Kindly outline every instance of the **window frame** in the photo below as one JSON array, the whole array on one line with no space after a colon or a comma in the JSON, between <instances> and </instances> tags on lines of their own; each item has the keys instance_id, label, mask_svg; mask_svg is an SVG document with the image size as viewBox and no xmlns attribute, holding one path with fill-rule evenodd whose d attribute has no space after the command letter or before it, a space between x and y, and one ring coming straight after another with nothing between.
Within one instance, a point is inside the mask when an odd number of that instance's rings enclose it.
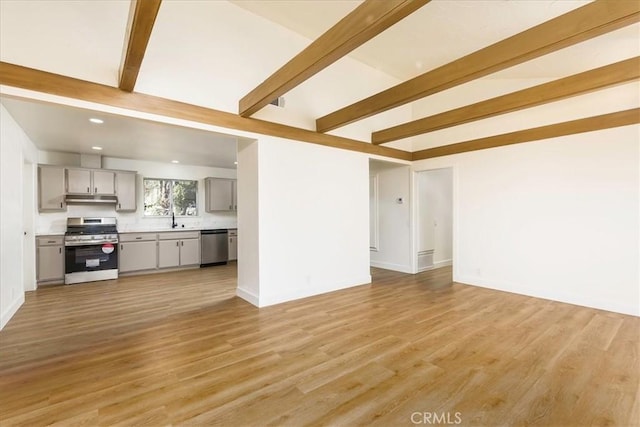
<instances>
[{"instance_id":1,"label":"window frame","mask_svg":"<svg viewBox=\"0 0 640 427\"><path fill-rule=\"evenodd\" d=\"M174 185L176 181L188 181L195 182L195 201L196 215L175 215L176 218L192 218L201 216L200 213L199 186L199 180L195 179L165 178L147 177L143 177L142 185L143 201L143 218L170 218L172 213L174 212ZM169 203L169 215L154 215L146 213L146 188L145 183L147 180L154 181L166 181L170 182Z\"/></svg>"}]
</instances>

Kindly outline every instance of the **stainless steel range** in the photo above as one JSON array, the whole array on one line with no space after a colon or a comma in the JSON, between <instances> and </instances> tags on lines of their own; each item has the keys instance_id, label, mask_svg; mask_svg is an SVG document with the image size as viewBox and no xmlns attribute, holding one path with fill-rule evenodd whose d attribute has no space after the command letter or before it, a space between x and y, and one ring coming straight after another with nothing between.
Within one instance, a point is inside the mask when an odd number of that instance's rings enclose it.
<instances>
[{"instance_id":1,"label":"stainless steel range","mask_svg":"<svg viewBox=\"0 0 640 427\"><path fill-rule=\"evenodd\" d=\"M118 239L116 218L68 218L65 236L65 284L71 284L101 280L116 279L118 275Z\"/></svg>"}]
</instances>

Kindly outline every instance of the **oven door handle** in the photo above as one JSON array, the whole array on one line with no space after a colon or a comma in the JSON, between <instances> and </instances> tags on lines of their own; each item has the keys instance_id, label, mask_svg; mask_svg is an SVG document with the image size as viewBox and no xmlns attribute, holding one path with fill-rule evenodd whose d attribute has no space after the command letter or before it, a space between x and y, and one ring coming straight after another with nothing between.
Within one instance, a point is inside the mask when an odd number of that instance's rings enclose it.
<instances>
[{"instance_id":1,"label":"oven door handle","mask_svg":"<svg viewBox=\"0 0 640 427\"><path fill-rule=\"evenodd\" d=\"M114 244L118 244L118 240L109 240L107 241L95 241L73 242L65 242L65 247L69 247L88 246L93 246L102 245L108 243Z\"/></svg>"}]
</instances>

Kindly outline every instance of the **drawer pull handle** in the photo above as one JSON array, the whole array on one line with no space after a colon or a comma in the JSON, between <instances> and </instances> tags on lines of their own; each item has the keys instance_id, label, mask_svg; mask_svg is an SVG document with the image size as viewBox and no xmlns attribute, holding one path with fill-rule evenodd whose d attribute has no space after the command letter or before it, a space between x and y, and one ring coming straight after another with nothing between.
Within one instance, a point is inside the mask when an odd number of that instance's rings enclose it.
<instances>
[{"instance_id":1,"label":"drawer pull handle","mask_svg":"<svg viewBox=\"0 0 640 427\"><path fill-rule=\"evenodd\" d=\"M56 243L56 241L54 240L51 240L47 241L47 243Z\"/></svg>"},{"instance_id":2,"label":"drawer pull handle","mask_svg":"<svg viewBox=\"0 0 640 427\"><path fill-rule=\"evenodd\" d=\"M137 237L134 239L139 240L143 239L141 238L143 237Z\"/></svg>"}]
</instances>

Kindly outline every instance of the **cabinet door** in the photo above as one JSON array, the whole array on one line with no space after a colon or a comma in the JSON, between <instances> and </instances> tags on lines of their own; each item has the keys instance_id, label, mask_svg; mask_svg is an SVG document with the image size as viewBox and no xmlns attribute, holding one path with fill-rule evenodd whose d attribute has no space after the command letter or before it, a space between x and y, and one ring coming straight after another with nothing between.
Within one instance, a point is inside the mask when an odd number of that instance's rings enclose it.
<instances>
[{"instance_id":1,"label":"cabinet door","mask_svg":"<svg viewBox=\"0 0 640 427\"><path fill-rule=\"evenodd\" d=\"M72 194L91 194L92 190L91 179L91 171L84 169L67 169L67 193Z\"/></svg>"},{"instance_id":2,"label":"cabinet door","mask_svg":"<svg viewBox=\"0 0 640 427\"><path fill-rule=\"evenodd\" d=\"M135 271L155 269L157 265L157 255L156 240L152 241L130 242L120 243L119 264L119 271L122 273L133 271Z\"/></svg>"},{"instance_id":3,"label":"cabinet door","mask_svg":"<svg viewBox=\"0 0 640 427\"><path fill-rule=\"evenodd\" d=\"M66 209L65 198L65 169L57 167L39 167L38 170L39 197L38 198L39 202L38 206L40 211L47 210L56 210L60 211Z\"/></svg>"},{"instance_id":4,"label":"cabinet door","mask_svg":"<svg viewBox=\"0 0 640 427\"><path fill-rule=\"evenodd\" d=\"M63 246L43 246L37 248L37 280L40 281L59 280L64 278L64 261Z\"/></svg>"},{"instance_id":5,"label":"cabinet door","mask_svg":"<svg viewBox=\"0 0 640 427\"><path fill-rule=\"evenodd\" d=\"M236 211L237 209L237 182L236 180L232 180L232 200L233 210Z\"/></svg>"},{"instance_id":6,"label":"cabinet door","mask_svg":"<svg viewBox=\"0 0 640 427\"><path fill-rule=\"evenodd\" d=\"M160 268L175 267L180 265L180 240L160 240L158 243L158 267Z\"/></svg>"},{"instance_id":7,"label":"cabinet door","mask_svg":"<svg viewBox=\"0 0 640 427\"><path fill-rule=\"evenodd\" d=\"M93 194L100 195L115 195L115 172L110 171L93 170Z\"/></svg>"},{"instance_id":8,"label":"cabinet door","mask_svg":"<svg viewBox=\"0 0 640 427\"><path fill-rule=\"evenodd\" d=\"M200 239L186 239L180 241L180 265L193 265L200 264Z\"/></svg>"},{"instance_id":9,"label":"cabinet door","mask_svg":"<svg viewBox=\"0 0 640 427\"><path fill-rule=\"evenodd\" d=\"M228 260L230 261L237 260L237 235L235 236L229 235L228 240Z\"/></svg>"},{"instance_id":10,"label":"cabinet door","mask_svg":"<svg viewBox=\"0 0 640 427\"><path fill-rule=\"evenodd\" d=\"M206 204L208 212L217 211L229 211L233 210L233 180L210 178L207 181Z\"/></svg>"},{"instance_id":11,"label":"cabinet door","mask_svg":"<svg viewBox=\"0 0 640 427\"><path fill-rule=\"evenodd\" d=\"M136 190L136 174L132 172L116 172L116 194L118 201L116 207L116 211L135 211L137 207Z\"/></svg>"}]
</instances>

